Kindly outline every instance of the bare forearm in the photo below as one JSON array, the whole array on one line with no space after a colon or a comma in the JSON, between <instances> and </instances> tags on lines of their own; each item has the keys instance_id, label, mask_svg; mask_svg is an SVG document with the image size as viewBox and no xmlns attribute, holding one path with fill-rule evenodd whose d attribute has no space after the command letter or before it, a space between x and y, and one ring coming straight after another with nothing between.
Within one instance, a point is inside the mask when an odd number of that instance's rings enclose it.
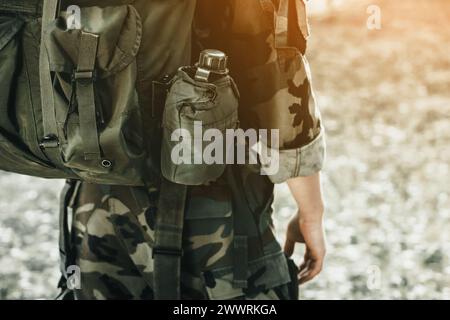
<instances>
[{"instance_id":1,"label":"bare forearm","mask_svg":"<svg viewBox=\"0 0 450 320\"><path fill-rule=\"evenodd\" d=\"M324 230L322 221L323 219L324 206L322 197L320 177L320 172L307 177L299 177L287 181L292 194L297 203L298 211L297 216L292 219L288 226L284 251L289 257L293 254L295 243L304 243L306 248L303 262L299 268L299 283L301 284L310 281L320 273L322 269L326 252L326 243Z\"/></svg>"},{"instance_id":2,"label":"bare forearm","mask_svg":"<svg viewBox=\"0 0 450 320\"><path fill-rule=\"evenodd\" d=\"M321 186L320 173L319 173L306 177L298 177L288 180L287 183L296 202L300 213L300 222L307 223L313 223L321 222L323 218L324 208Z\"/></svg>"}]
</instances>

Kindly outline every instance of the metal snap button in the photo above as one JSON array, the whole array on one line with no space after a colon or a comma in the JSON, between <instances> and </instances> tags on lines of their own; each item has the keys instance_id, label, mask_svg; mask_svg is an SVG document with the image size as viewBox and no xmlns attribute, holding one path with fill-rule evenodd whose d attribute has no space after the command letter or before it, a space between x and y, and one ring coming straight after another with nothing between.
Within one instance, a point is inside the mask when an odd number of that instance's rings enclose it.
<instances>
[{"instance_id":1,"label":"metal snap button","mask_svg":"<svg viewBox=\"0 0 450 320\"><path fill-rule=\"evenodd\" d=\"M110 168L112 167L112 163L111 161L107 159L104 159L101 161L101 165L105 168Z\"/></svg>"}]
</instances>

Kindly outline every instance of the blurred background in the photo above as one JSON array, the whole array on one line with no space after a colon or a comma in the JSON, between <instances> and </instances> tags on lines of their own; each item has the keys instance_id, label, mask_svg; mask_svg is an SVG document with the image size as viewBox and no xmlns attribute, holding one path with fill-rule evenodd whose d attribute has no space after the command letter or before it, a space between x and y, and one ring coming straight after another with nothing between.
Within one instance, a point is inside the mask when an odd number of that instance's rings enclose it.
<instances>
[{"instance_id":1,"label":"blurred background","mask_svg":"<svg viewBox=\"0 0 450 320\"><path fill-rule=\"evenodd\" d=\"M325 270L316 280L301 287L301 299L450 299L450 16L450 0L309 0L312 33L308 53L313 73L313 82L327 132L328 154L323 176L324 192L327 204L326 227L329 247ZM58 268L57 227L58 194L64 182L38 179L0 172L0 299L23 298L31 299L52 298L57 294L56 285L59 275ZM285 227L296 207L284 184L277 187L275 207L275 224L280 242L284 240ZM377 5L381 11L381 30L369 30L366 25L369 5ZM301 262L303 251L299 246L294 259Z\"/></svg>"}]
</instances>

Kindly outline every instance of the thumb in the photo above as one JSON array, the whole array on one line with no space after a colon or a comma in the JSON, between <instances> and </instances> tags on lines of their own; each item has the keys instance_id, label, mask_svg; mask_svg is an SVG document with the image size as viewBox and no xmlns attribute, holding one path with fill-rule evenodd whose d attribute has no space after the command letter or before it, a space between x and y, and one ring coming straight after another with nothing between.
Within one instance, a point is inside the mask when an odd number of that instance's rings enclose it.
<instances>
[{"instance_id":1,"label":"thumb","mask_svg":"<svg viewBox=\"0 0 450 320\"><path fill-rule=\"evenodd\" d=\"M285 242L284 249L285 254L289 257L291 257L293 253L295 245L295 242L288 238L287 238Z\"/></svg>"}]
</instances>

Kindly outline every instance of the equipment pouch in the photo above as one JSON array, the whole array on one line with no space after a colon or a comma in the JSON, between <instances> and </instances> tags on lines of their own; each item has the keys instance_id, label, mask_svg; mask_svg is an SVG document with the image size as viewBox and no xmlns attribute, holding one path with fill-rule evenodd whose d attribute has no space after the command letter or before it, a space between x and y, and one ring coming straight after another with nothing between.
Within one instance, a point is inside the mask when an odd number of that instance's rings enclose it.
<instances>
[{"instance_id":1,"label":"equipment pouch","mask_svg":"<svg viewBox=\"0 0 450 320\"><path fill-rule=\"evenodd\" d=\"M86 7L81 9L81 30L68 30L64 13L50 25L45 26L44 41L48 56L53 81L54 107L58 140L64 166L72 170L82 180L94 183L124 185L141 185L150 178L146 176L146 154L144 142L142 117L135 86L137 74L136 57L141 41L142 27L139 15L133 6L125 5L112 7Z\"/></svg>"},{"instance_id":2,"label":"equipment pouch","mask_svg":"<svg viewBox=\"0 0 450 320\"><path fill-rule=\"evenodd\" d=\"M163 118L163 136L161 161L162 173L166 179L176 183L190 185L202 185L215 180L223 174L226 164L227 149L233 148L232 144L225 140L227 129L236 129L238 125L238 105L239 93L233 79L227 75L211 82L198 81L194 77L196 68L190 67L181 67L174 78L166 100Z\"/></svg>"}]
</instances>

